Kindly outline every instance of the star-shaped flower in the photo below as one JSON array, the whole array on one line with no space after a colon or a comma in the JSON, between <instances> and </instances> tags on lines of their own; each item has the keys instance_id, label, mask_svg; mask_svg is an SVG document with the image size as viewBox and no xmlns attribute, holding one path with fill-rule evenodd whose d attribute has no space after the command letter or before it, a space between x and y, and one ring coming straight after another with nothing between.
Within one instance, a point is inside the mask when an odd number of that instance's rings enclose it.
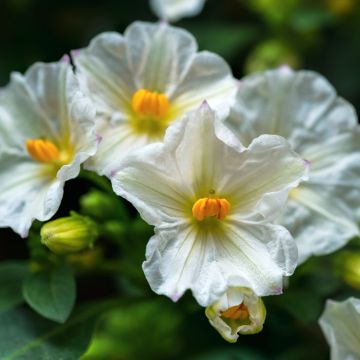
<instances>
[{"instance_id":1,"label":"star-shaped flower","mask_svg":"<svg viewBox=\"0 0 360 360\"><path fill-rule=\"evenodd\" d=\"M191 289L200 306L212 305L230 286L251 288L258 296L281 293L283 276L291 274L296 266L297 256L296 245L288 231L283 226L271 224L271 220L282 210L289 190L297 185L305 177L306 167L304 161L291 151L286 139L276 136L262 136L256 139L245 150L205 103L198 111L171 125L167 132L163 143L155 143L139 150L123 162L112 178L114 191L132 202L146 221L155 227L155 234L148 243L143 269L152 289L159 294L164 294L176 301L187 289Z\"/></svg>"},{"instance_id":2,"label":"star-shaped flower","mask_svg":"<svg viewBox=\"0 0 360 360\"><path fill-rule=\"evenodd\" d=\"M103 33L93 39L88 48L75 53L74 58L78 75L98 109L99 134L103 137L99 150L87 167L100 173L109 176L114 164L138 148L163 139L166 127L186 113L199 107L203 100L207 99L212 107L223 117L227 116L235 95L237 84L231 73L230 69L224 60L217 55L204 51L198 53L195 39L188 32L163 23L155 24L136 22L125 31L124 37L117 33Z\"/></svg>"},{"instance_id":3,"label":"star-shaped flower","mask_svg":"<svg viewBox=\"0 0 360 360\"><path fill-rule=\"evenodd\" d=\"M9 226L22 236L26 236L33 220L45 221L54 215L60 204L63 194L63 188L65 181L76 177L80 170L80 164L96 153L97 143L94 121L95 117L95 110L89 100L81 93L68 60L66 56L61 62L48 64L38 63L32 66L23 77L20 73L12 73L10 84L0 92L0 226L5 227Z\"/></svg>"}]
</instances>

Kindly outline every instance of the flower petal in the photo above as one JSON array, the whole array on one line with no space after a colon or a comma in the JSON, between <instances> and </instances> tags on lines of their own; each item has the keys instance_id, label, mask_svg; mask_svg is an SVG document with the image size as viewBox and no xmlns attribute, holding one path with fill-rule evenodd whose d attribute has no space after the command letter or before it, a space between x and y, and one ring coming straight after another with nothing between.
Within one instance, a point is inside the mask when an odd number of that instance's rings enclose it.
<instances>
[{"instance_id":1,"label":"flower petal","mask_svg":"<svg viewBox=\"0 0 360 360\"><path fill-rule=\"evenodd\" d=\"M182 79L188 70L197 49L197 45L195 40L191 34L184 30L169 26L165 23L154 24L141 22L135 22L127 28L124 35L127 42L127 50L128 62L138 88L143 88L164 93L168 96L170 96Z\"/></svg>"},{"instance_id":2,"label":"flower petal","mask_svg":"<svg viewBox=\"0 0 360 360\"><path fill-rule=\"evenodd\" d=\"M316 146L310 147L307 151L307 158L312 161L310 181L294 191L288 210L281 220L284 225L288 227L296 238L298 243L300 260L302 262L312 255L328 254L342 247L353 237L359 234L360 208L359 204L360 190L360 127L356 127L351 133L346 133L331 137L327 141Z\"/></svg>"},{"instance_id":3,"label":"flower petal","mask_svg":"<svg viewBox=\"0 0 360 360\"><path fill-rule=\"evenodd\" d=\"M192 203L189 200L189 194L186 187L181 180L181 176L176 176L178 173L176 166L169 155L163 151L163 145L158 143L154 143L138 150L131 156L121 163L120 171L116 172L111 179L114 191L128 200L136 207L144 219L149 223L153 225L159 225L162 221L177 222L183 217L185 211L191 212Z\"/></svg>"},{"instance_id":4,"label":"flower petal","mask_svg":"<svg viewBox=\"0 0 360 360\"><path fill-rule=\"evenodd\" d=\"M262 134L275 134L283 136L288 139L294 150L301 154L310 144L315 144L341 132L351 130L357 123L355 110L350 104L341 98L337 97L335 90L327 80L315 72L307 71L301 71L295 72L288 68L283 67L278 69L250 76L241 81L238 92L236 102L228 122L234 128L238 129L238 135L243 143L247 145L256 137Z\"/></svg>"},{"instance_id":5,"label":"flower petal","mask_svg":"<svg viewBox=\"0 0 360 360\"><path fill-rule=\"evenodd\" d=\"M345 301L339 302L329 300L326 304L325 310L320 319L319 323L330 347L331 351L331 360L355 359L353 360L360 358L360 300L355 298L350 298Z\"/></svg>"},{"instance_id":6,"label":"flower petal","mask_svg":"<svg viewBox=\"0 0 360 360\"><path fill-rule=\"evenodd\" d=\"M36 219L43 221L47 220L53 216L59 207L63 193L63 182L50 177L43 177L44 165L39 164L28 160L16 154L6 153L2 153L0 157L0 227L6 227L8 226L25 238L33 220Z\"/></svg>"},{"instance_id":7,"label":"flower petal","mask_svg":"<svg viewBox=\"0 0 360 360\"><path fill-rule=\"evenodd\" d=\"M305 184L294 190L294 194L290 199L288 206L284 214L279 221L283 225L288 228L296 240L299 252L299 264L308 259L312 255L321 255L333 252L345 245L351 238L359 234L359 230L355 220L354 215L346 202L346 198L341 198L338 193L334 197L322 185ZM352 200L354 203L358 197Z\"/></svg>"},{"instance_id":8,"label":"flower petal","mask_svg":"<svg viewBox=\"0 0 360 360\"><path fill-rule=\"evenodd\" d=\"M281 292L284 273L283 268L293 269L296 263L296 247L290 235L284 228L270 225L256 226L230 224L220 233L197 231L195 227L183 225L158 228L155 235L148 244L147 259L143 265L144 272L151 287L156 293L166 295L175 300L181 297L187 289L191 289L194 296L200 305L207 306L217 301L229 286L252 288L258 296L277 294Z\"/></svg>"},{"instance_id":9,"label":"flower petal","mask_svg":"<svg viewBox=\"0 0 360 360\"><path fill-rule=\"evenodd\" d=\"M76 72L84 88L87 89L89 94L95 103L100 113L106 113L118 112L124 115L130 106L131 96L136 90L132 73L127 60L127 50L126 39L120 34L113 32L105 32L95 37L87 48L77 51L73 56L73 60L76 66Z\"/></svg>"},{"instance_id":10,"label":"flower petal","mask_svg":"<svg viewBox=\"0 0 360 360\"><path fill-rule=\"evenodd\" d=\"M173 95L174 104L180 108L185 109L193 109L198 107L205 99L212 109L216 110L220 117L224 118L228 115L230 106L234 103L235 94L237 89L237 81L233 78L231 70L227 63L219 56L209 52L204 51L197 54L194 58L188 72L182 82L178 87Z\"/></svg>"},{"instance_id":11,"label":"flower petal","mask_svg":"<svg viewBox=\"0 0 360 360\"><path fill-rule=\"evenodd\" d=\"M236 207L233 209L236 214L236 218L245 221L260 221L274 219L279 215L285 205L288 193L290 189L298 186L299 182L307 179L306 164L303 160L292 151L289 144L284 138L273 135L262 135L255 139L246 150L243 151L238 158L237 166L233 166L233 171L228 171L228 175L222 186L232 195L232 200Z\"/></svg>"},{"instance_id":12,"label":"flower petal","mask_svg":"<svg viewBox=\"0 0 360 360\"><path fill-rule=\"evenodd\" d=\"M156 0L150 0L151 7L155 13L159 18L168 20L172 21L176 21L183 17L189 17L194 16L200 13L204 5L205 0Z\"/></svg>"},{"instance_id":13,"label":"flower petal","mask_svg":"<svg viewBox=\"0 0 360 360\"><path fill-rule=\"evenodd\" d=\"M64 111L66 77L68 73L69 69L68 65L62 63L46 64L38 63L29 68L24 77L18 73L11 74L11 81L1 93L0 98L0 114L1 126L0 135L2 144L1 150L11 146L12 152L16 146L20 153L24 151L25 147L25 141L30 138L50 137L57 140L62 131L68 131L62 127L67 127ZM63 94L60 96L60 89L63 89ZM35 81L39 81L38 85Z\"/></svg>"}]
</instances>

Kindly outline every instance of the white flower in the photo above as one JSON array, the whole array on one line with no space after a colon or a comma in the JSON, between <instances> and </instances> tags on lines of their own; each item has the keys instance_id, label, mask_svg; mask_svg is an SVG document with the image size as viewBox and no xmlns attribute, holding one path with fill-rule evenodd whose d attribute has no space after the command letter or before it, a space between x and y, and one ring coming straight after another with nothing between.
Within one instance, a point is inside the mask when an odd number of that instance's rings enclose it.
<instances>
[{"instance_id":1,"label":"white flower","mask_svg":"<svg viewBox=\"0 0 360 360\"><path fill-rule=\"evenodd\" d=\"M266 315L266 309L260 297L257 297L251 289L245 288L230 288L218 301L209 307L206 308L205 313L208 318L210 323L220 334L226 341L233 343L237 341L239 334L246 335L256 334L262 330Z\"/></svg>"},{"instance_id":2,"label":"white flower","mask_svg":"<svg viewBox=\"0 0 360 360\"><path fill-rule=\"evenodd\" d=\"M155 14L160 18L166 20L172 21L176 21L184 17L191 17L199 14L202 10L205 4L205 0L150 0L150 4Z\"/></svg>"},{"instance_id":3,"label":"white flower","mask_svg":"<svg viewBox=\"0 0 360 360\"><path fill-rule=\"evenodd\" d=\"M314 72L306 71L295 72L286 67L247 77L240 83L236 102L230 117L228 123L244 144L249 144L253 138L262 134L277 134L287 138L294 150L310 163L310 180L291 192L288 208L279 222L289 229L297 243L299 251L299 262L303 262L310 256L330 253L343 246L354 236L359 234L360 206L360 129L354 109L350 104L338 96L332 86L322 77Z\"/></svg>"},{"instance_id":4,"label":"white flower","mask_svg":"<svg viewBox=\"0 0 360 360\"><path fill-rule=\"evenodd\" d=\"M328 300L326 304L325 310L319 321L321 328L331 349L331 360L356 360L360 359L360 299L350 298L345 301L339 302Z\"/></svg>"},{"instance_id":5,"label":"white flower","mask_svg":"<svg viewBox=\"0 0 360 360\"><path fill-rule=\"evenodd\" d=\"M237 83L231 74L231 70L222 58L209 52L196 52L197 46L194 38L187 32L178 28L171 27L166 24L152 24L136 22L127 29L124 36L117 33L104 33L93 39L89 47L76 53L74 57L78 74L98 108L99 116L99 132L103 139L99 147L99 151L87 167L100 173L109 176L114 164L138 148L162 139L168 125L188 111L199 107L203 100L207 99L212 107L225 117L228 113L235 96Z\"/></svg>"},{"instance_id":6,"label":"white flower","mask_svg":"<svg viewBox=\"0 0 360 360\"><path fill-rule=\"evenodd\" d=\"M24 76L18 73L12 73L10 84L0 92L0 226L5 227L9 226L22 236L26 236L33 220L45 221L52 217L59 207L62 198L64 182L77 176L82 162L95 153L97 144L94 128L95 111L91 104L79 91L78 85L72 71L69 59L65 57L61 62L48 64L38 63L29 68Z\"/></svg>"},{"instance_id":7,"label":"white flower","mask_svg":"<svg viewBox=\"0 0 360 360\"><path fill-rule=\"evenodd\" d=\"M155 143L139 150L123 162L121 168L112 179L114 191L132 202L146 222L155 226L155 235L150 239L143 268L152 289L159 294L164 294L176 301L187 289L191 289L200 305L207 306L215 302L230 286L251 288L259 296L282 292L282 276L292 273L296 265L297 255L296 245L288 231L281 226L269 223L284 206L289 189L296 186L304 175L305 167L303 160L293 153L285 140L277 136L262 136L254 140L248 148L243 148L205 103L198 111L171 125L167 132L163 143Z\"/></svg>"}]
</instances>

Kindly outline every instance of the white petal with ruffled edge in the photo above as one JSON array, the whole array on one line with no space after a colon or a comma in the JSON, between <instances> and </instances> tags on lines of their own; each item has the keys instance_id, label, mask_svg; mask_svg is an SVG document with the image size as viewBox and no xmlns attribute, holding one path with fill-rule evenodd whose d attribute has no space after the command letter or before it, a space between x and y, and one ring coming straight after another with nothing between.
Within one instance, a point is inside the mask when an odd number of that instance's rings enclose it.
<instances>
[{"instance_id":1,"label":"white petal with ruffled edge","mask_svg":"<svg viewBox=\"0 0 360 360\"><path fill-rule=\"evenodd\" d=\"M359 199L360 193L360 130L355 112L352 106L337 95L333 87L321 76L313 72L305 71L295 72L286 67L250 76L241 81L236 102L227 123L235 132L240 140L245 144L251 143L252 138L264 133L281 135L287 138L295 151L310 163L310 177L308 182L292 193L288 208L279 221L293 233L298 245L300 262L305 261L309 256L327 254L343 246L354 236L359 235L360 207Z\"/></svg>"},{"instance_id":2,"label":"white petal with ruffled edge","mask_svg":"<svg viewBox=\"0 0 360 360\"><path fill-rule=\"evenodd\" d=\"M350 298L345 301L339 302L328 300L326 304L325 310L320 319L319 323L330 347L331 353L331 360L356 360L360 358L360 299Z\"/></svg>"},{"instance_id":3,"label":"white petal with ruffled edge","mask_svg":"<svg viewBox=\"0 0 360 360\"><path fill-rule=\"evenodd\" d=\"M267 136L256 139L248 149L244 149L207 106L203 105L198 111L171 125L166 134L164 142L150 145L126 159L112 178L114 191L133 203L145 220L155 226L156 235L149 242L143 267L150 285L155 292L166 295L175 300L190 288L200 305L206 306L217 300L228 286L243 286L252 288L259 295L277 294L282 291L282 276L291 274L296 266L297 254L295 243L286 229L269 223L273 212L285 205L287 192L306 176L305 163L289 147L285 140L277 136ZM192 216L192 207L197 199L209 196L209 192L228 199L233 209L224 220L215 220L208 228ZM273 153L272 166L265 165L269 153ZM242 206L242 197L252 200ZM269 180L262 183L259 178Z\"/></svg>"},{"instance_id":4,"label":"white petal with ruffled edge","mask_svg":"<svg viewBox=\"0 0 360 360\"><path fill-rule=\"evenodd\" d=\"M236 80L232 77L231 70L224 60L215 54L204 52L197 53L197 44L192 35L186 31L163 23L154 24L141 22L135 22L126 29L124 36L114 33L104 33L93 39L88 48L80 50L74 54L74 60L81 83L98 108L98 131L102 138L97 155L90 161L88 166L99 173L109 176L109 165L115 168L119 161L137 148L163 139L165 129L169 124L182 117L186 112L194 110L206 99L221 117L226 117L233 102L237 85ZM142 120L132 107L132 97L138 89L144 89L151 92L162 93L167 97L170 107L163 126L164 130L154 135L134 127L134 119Z\"/></svg>"},{"instance_id":5,"label":"white petal with ruffled edge","mask_svg":"<svg viewBox=\"0 0 360 360\"><path fill-rule=\"evenodd\" d=\"M150 0L150 4L154 12L159 18L172 21L176 21L184 17L190 17L195 16L200 13L203 7L206 0Z\"/></svg>"},{"instance_id":6,"label":"white petal with ruffled edge","mask_svg":"<svg viewBox=\"0 0 360 360\"><path fill-rule=\"evenodd\" d=\"M37 219L43 221L48 220L57 210L60 204L63 193L63 185L65 181L77 176L80 170L80 164L96 153L97 140L94 128L95 110L88 99L80 92L78 84L73 74L66 56L61 62L48 64L38 63L29 68L24 76L17 73L12 74L10 83L0 94L0 137L2 145L0 155L1 168L0 175L0 191L1 195L0 212L1 216L0 227L10 226L22 236L26 236L33 220ZM73 148L73 155L71 160L56 171L49 170L49 164L41 163L31 158L27 152L25 144L28 139L41 139L42 137L57 144L71 143Z\"/></svg>"}]
</instances>

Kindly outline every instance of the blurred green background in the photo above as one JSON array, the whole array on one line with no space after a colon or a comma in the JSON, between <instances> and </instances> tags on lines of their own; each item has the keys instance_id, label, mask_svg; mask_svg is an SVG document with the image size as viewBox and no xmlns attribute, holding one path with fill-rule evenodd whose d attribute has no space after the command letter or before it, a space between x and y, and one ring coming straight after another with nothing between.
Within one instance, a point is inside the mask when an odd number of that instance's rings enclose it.
<instances>
[{"instance_id":1,"label":"blurred green background","mask_svg":"<svg viewBox=\"0 0 360 360\"><path fill-rule=\"evenodd\" d=\"M112 197L105 206L118 209L113 220L107 218L104 224L106 239L90 253L70 259L77 272L78 305L114 298L119 301L102 315L97 327L96 335L84 359L129 359L250 360L273 359L279 360L328 359L328 348L317 324L317 320L323 309L325 298L343 299L349 296L360 296L360 241L356 238L344 249L333 255L311 260L297 270L295 275L290 278L284 295L263 299L269 312L263 333L240 338L237 344L227 344L208 323L203 311L188 294L176 304L151 292L141 271L145 245L152 232L135 214L129 205ZM198 40L200 48L219 53L229 62L236 77L240 78L249 73L287 64L293 67L314 70L328 78L342 96L351 102L359 111L360 101L360 78L358 70L360 57L360 3L355 0L209 0L200 16L182 21L175 24L191 31ZM102 31L113 30L121 32L134 20L156 21L146 0L51 0L0 0L0 40L2 49L0 59L0 87L7 84L11 70L23 72L35 61L56 61L71 50L86 46L92 37ZM0 230L2 245L0 260L40 259L45 256L36 236L28 242L18 237L8 230ZM88 181L77 178L66 185L64 202L57 216L67 215L70 210L79 210L101 220L102 214L94 214L89 195L85 195L90 188ZM56 341L66 347L74 336L82 335L85 348L90 335L79 329L76 317L70 328L60 328L61 338L57 337ZM8 334L0 329L0 335L6 343ZM0 315L0 321L6 321L6 315Z\"/></svg>"}]
</instances>

